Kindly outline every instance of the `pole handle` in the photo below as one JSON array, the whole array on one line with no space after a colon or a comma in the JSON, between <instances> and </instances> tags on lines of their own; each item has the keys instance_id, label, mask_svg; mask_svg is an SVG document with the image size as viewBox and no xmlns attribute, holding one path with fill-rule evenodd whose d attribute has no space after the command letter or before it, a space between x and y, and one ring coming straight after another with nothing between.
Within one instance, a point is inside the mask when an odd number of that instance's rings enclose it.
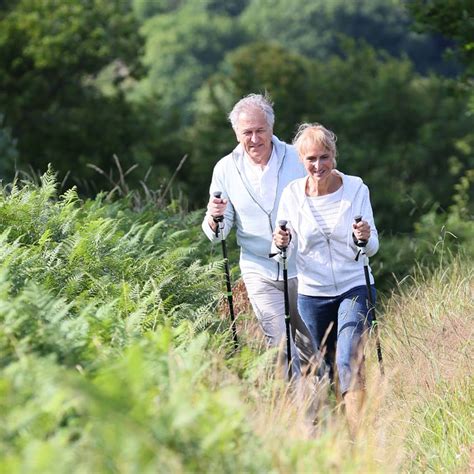
<instances>
[{"instance_id":1,"label":"pole handle","mask_svg":"<svg viewBox=\"0 0 474 474\"><path fill-rule=\"evenodd\" d=\"M354 233L353 235L355 244L359 247L365 247L367 244L367 240L363 240L361 239L359 240L355 238ZM357 215L355 217L354 215L354 220L357 224L358 223L362 221L362 215Z\"/></svg>"},{"instance_id":2,"label":"pole handle","mask_svg":"<svg viewBox=\"0 0 474 474\"><path fill-rule=\"evenodd\" d=\"M278 227L279 225L280 229L286 232L287 230L287 220L279 220L278 223ZM286 256L286 251L287 247L279 247L280 250L285 253L284 255Z\"/></svg>"},{"instance_id":3,"label":"pole handle","mask_svg":"<svg viewBox=\"0 0 474 474\"><path fill-rule=\"evenodd\" d=\"M216 222L221 222L224 220L224 216L222 215L218 216L212 216L215 223ZM221 191L217 191L213 192L213 197L218 198L216 199L221 199L222 193Z\"/></svg>"}]
</instances>

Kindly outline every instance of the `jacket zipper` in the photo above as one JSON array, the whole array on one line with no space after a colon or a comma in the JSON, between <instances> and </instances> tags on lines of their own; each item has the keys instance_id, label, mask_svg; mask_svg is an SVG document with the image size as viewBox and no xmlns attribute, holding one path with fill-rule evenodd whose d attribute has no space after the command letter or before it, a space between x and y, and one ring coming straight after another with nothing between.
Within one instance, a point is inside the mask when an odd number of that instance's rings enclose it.
<instances>
[{"instance_id":1,"label":"jacket zipper","mask_svg":"<svg viewBox=\"0 0 474 474\"><path fill-rule=\"evenodd\" d=\"M273 228L271 219L271 215L275 207L276 200L278 195L278 191L280 179L280 173L286 156L287 147L285 143L285 148L281 162L277 172L277 181L275 199L270 213L267 213L255 197L253 193L249 188L243 177L240 169L238 168L234 152L232 152L232 160L235 166L243 185L246 189L251 198L256 204L268 217L272 236L273 234ZM277 281L280 281L280 263L276 261L277 265Z\"/></svg>"},{"instance_id":2,"label":"jacket zipper","mask_svg":"<svg viewBox=\"0 0 474 474\"><path fill-rule=\"evenodd\" d=\"M330 259L331 271L333 279L334 285L336 292L340 291L338 289L334 272L332 254L330 242L330 238L328 237L326 237L326 241L328 246L329 256Z\"/></svg>"}]
</instances>

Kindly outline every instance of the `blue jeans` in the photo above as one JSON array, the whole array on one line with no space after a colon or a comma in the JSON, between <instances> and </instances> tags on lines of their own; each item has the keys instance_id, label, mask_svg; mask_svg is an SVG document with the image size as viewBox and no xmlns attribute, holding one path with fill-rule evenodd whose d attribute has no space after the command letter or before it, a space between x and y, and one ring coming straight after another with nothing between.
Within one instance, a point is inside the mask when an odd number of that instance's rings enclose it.
<instances>
[{"instance_id":1,"label":"blue jeans","mask_svg":"<svg viewBox=\"0 0 474 474\"><path fill-rule=\"evenodd\" d=\"M341 295L330 297L317 297L298 294L298 309L301 317L308 328L314 343L324 356L324 360L329 369L331 381L334 377L334 358L337 368L341 393L345 394L349 389L354 390L363 388L364 384L363 367L363 338L369 326L371 315L368 306L366 285L355 287ZM375 304L376 296L375 286L371 286L373 304Z\"/></svg>"}]
</instances>

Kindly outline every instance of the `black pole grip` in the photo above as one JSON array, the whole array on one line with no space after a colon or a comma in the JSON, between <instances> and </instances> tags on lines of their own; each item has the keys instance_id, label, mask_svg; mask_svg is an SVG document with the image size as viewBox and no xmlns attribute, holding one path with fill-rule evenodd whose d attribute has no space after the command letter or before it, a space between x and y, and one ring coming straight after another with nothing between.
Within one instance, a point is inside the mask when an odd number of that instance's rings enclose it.
<instances>
[{"instance_id":1,"label":"black pole grip","mask_svg":"<svg viewBox=\"0 0 474 474\"><path fill-rule=\"evenodd\" d=\"M224 220L224 216L220 215L222 216L212 216L215 223L216 222L221 222ZM217 191L213 192L213 197L218 198L216 199L221 199L222 192L220 191Z\"/></svg>"},{"instance_id":2,"label":"black pole grip","mask_svg":"<svg viewBox=\"0 0 474 474\"><path fill-rule=\"evenodd\" d=\"M287 230L287 226L286 228L287 222L287 220L279 220L278 223L278 227L279 225L280 229L286 232ZM286 252L287 247L279 247L279 248L281 251ZM285 257L286 257L286 253L285 252Z\"/></svg>"},{"instance_id":3,"label":"black pole grip","mask_svg":"<svg viewBox=\"0 0 474 474\"><path fill-rule=\"evenodd\" d=\"M365 247L367 244L367 240L362 240L356 239L355 235L353 234L354 243L359 247ZM354 220L357 224L358 223L362 221L362 217L361 215L358 215L354 216Z\"/></svg>"}]
</instances>

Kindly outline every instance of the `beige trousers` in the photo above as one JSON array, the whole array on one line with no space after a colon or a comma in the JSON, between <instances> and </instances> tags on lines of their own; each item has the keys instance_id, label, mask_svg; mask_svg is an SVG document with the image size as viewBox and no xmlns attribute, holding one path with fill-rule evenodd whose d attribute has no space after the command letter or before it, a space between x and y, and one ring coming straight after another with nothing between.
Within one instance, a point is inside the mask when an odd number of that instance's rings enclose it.
<instances>
[{"instance_id":1,"label":"beige trousers","mask_svg":"<svg viewBox=\"0 0 474 474\"><path fill-rule=\"evenodd\" d=\"M284 280L277 281L266 278L256 273L245 273L242 277L246 287L248 296L266 339L269 347L281 347L279 354L279 361L285 368L287 363L287 353L284 298ZM291 336L291 348L294 374L298 375L312 369L311 365L316 355L316 351L307 328L297 311L297 278L289 278L288 283Z\"/></svg>"}]
</instances>

